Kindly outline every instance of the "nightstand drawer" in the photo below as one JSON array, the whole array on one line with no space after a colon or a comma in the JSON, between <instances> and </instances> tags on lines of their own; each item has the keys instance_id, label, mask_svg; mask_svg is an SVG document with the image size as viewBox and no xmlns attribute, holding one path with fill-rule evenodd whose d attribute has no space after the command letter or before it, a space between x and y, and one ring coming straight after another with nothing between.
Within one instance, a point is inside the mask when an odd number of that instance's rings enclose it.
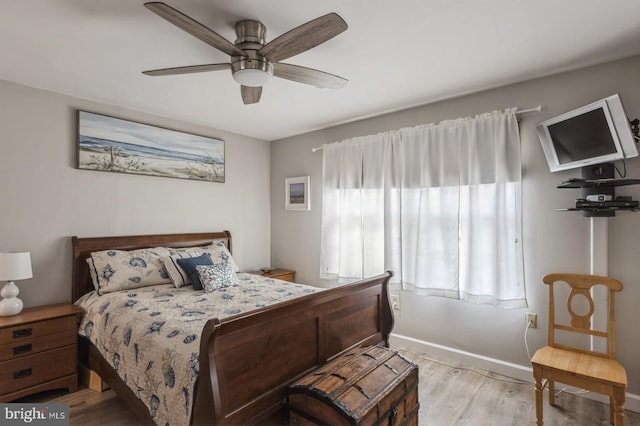
<instances>
[{"instance_id":1,"label":"nightstand drawer","mask_svg":"<svg viewBox=\"0 0 640 426\"><path fill-rule=\"evenodd\" d=\"M43 321L26 323L6 328L0 329L0 345L25 341L31 339L49 335L63 331L76 331L77 322L75 316L68 316L64 317Z\"/></svg>"},{"instance_id":2,"label":"nightstand drawer","mask_svg":"<svg viewBox=\"0 0 640 426\"><path fill-rule=\"evenodd\" d=\"M5 361L42 352L49 350L71 345L77 344L77 331L74 329L68 331L34 338L22 339L16 339L6 344L0 345L0 361Z\"/></svg>"},{"instance_id":3,"label":"nightstand drawer","mask_svg":"<svg viewBox=\"0 0 640 426\"><path fill-rule=\"evenodd\" d=\"M273 278L275 278L286 281L293 282L294 282L294 276L295 272L288 272L290 273L285 273L277 276L273 276Z\"/></svg>"},{"instance_id":4,"label":"nightstand drawer","mask_svg":"<svg viewBox=\"0 0 640 426\"><path fill-rule=\"evenodd\" d=\"M66 376L76 374L76 345L22 357L9 361L0 362L0 382L3 386L0 390L0 396L19 390L40 384L52 380Z\"/></svg>"},{"instance_id":5,"label":"nightstand drawer","mask_svg":"<svg viewBox=\"0 0 640 426\"><path fill-rule=\"evenodd\" d=\"M292 270L284 269L273 269L266 272L260 271L250 271L249 274L259 275L265 277L277 279L292 282L295 280L295 275L296 271Z\"/></svg>"}]
</instances>

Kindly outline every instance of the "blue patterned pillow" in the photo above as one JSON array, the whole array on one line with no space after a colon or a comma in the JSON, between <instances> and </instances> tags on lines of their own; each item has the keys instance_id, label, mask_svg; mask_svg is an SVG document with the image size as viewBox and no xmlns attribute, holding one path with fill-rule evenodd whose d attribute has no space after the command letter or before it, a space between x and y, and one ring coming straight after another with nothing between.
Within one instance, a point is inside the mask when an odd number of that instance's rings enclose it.
<instances>
[{"instance_id":1,"label":"blue patterned pillow","mask_svg":"<svg viewBox=\"0 0 640 426\"><path fill-rule=\"evenodd\" d=\"M199 277L198 272L196 268L199 265L214 265L210 254L205 253L200 256L180 259L176 259L179 265L186 273L190 279L193 287L196 290L202 290L203 288L202 284Z\"/></svg>"},{"instance_id":2,"label":"blue patterned pillow","mask_svg":"<svg viewBox=\"0 0 640 426\"><path fill-rule=\"evenodd\" d=\"M229 286L237 285L238 283L237 277L231 265L226 263L222 263L220 264L216 264L204 266L200 265L196 266L200 280L206 293Z\"/></svg>"},{"instance_id":3,"label":"blue patterned pillow","mask_svg":"<svg viewBox=\"0 0 640 426\"><path fill-rule=\"evenodd\" d=\"M161 259L166 256L170 255L170 251L163 247L156 247L129 251L119 250L108 250L93 252L87 260L95 287L100 295L110 292L161 284L172 283L171 279Z\"/></svg>"}]
</instances>

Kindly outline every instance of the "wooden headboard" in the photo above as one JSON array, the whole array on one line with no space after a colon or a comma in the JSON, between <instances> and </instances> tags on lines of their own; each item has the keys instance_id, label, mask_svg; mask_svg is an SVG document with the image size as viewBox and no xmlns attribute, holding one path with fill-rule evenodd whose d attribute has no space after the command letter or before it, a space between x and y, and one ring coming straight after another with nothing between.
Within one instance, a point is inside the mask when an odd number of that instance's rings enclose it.
<instances>
[{"instance_id":1,"label":"wooden headboard","mask_svg":"<svg viewBox=\"0 0 640 426\"><path fill-rule=\"evenodd\" d=\"M110 249L121 250L133 250L137 249L162 246L167 247L184 247L209 245L216 241L223 241L231 253L231 235L229 231L220 232L177 234L167 234L151 235L98 237L86 238L72 237L73 260L72 273L72 301L74 302L83 295L94 290L86 260L92 252Z\"/></svg>"}]
</instances>

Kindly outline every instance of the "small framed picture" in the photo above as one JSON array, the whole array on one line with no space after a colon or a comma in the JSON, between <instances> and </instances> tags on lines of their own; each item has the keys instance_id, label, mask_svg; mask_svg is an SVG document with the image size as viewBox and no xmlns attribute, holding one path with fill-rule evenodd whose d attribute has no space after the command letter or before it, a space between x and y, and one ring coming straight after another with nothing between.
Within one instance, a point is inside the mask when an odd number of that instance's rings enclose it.
<instances>
[{"instance_id":1,"label":"small framed picture","mask_svg":"<svg viewBox=\"0 0 640 426\"><path fill-rule=\"evenodd\" d=\"M286 210L310 210L310 176L306 176L302 177L298 177L286 178L285 199L285 206Z\"/></svg>"}]
</instances>

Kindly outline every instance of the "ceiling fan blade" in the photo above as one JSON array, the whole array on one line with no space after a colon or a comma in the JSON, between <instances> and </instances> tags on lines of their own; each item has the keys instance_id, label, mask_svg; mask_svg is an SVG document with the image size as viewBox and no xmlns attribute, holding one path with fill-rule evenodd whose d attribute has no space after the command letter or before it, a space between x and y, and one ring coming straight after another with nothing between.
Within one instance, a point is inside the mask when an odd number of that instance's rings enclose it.
<instances>
[{"instance_id":1,"label":"ceiling fan blade","mask_svg":"<svg viewBox=\"0 0 640 426\"><path fill-rule=\"evenodd\" d=\"M346 30L348 26L340 16L335 13L330 13L299 26L281 35L268 43L259 50L258 54L266 57L273 62L283 60L308 50L325 42Z\"/></svg>"},{"instance_id":2,"label":"ceiling fan blade","mask_svg":"<svg viewBox=\"0 0 640 426\"><path fill-rule=\"evenodd\" d=\"M344 87L348 81L348 80L342 77L318 70L290 64L282 63L274 63L274 76L297 82L315 86L315 87L337 89Z\"/></svg>"},{"instance_id":3,"label":"ceiling fan blade","mask_svg":"<svg viewBox=\"0 0 640 426\"><path fill-rule=\"evenodd\" d=\"M214 71L230 69L230 63L220 63L218 64L207 64L190 66L186 66L167 68L153 70L143 71L142 73L149 76L156 76L175 75L195 73Z\"/></svg>"},{"instance_id":4,"label":"ceiling fan blade","mask_svg":"<svg viewBox=\"0 0 640 426\"><path fill-rule=\"evenodd\" d=\"M241 88L241 93L244 104L251 104L258 103L261 97L262 87L251 87L242 85Z\"/></svg>"},{"instance_id":5,"label":"ceiling fan blade","mask_svg":"<svg viewBox=\"0 0 640 426\"><path fill-rule=\"evenodd\" d=\"M247 56L244 52L229 41L204 25L162 2L147 2L144 6L161 17L195 37L217 49L231 56Z\"/></svg>"}]
</instances>

